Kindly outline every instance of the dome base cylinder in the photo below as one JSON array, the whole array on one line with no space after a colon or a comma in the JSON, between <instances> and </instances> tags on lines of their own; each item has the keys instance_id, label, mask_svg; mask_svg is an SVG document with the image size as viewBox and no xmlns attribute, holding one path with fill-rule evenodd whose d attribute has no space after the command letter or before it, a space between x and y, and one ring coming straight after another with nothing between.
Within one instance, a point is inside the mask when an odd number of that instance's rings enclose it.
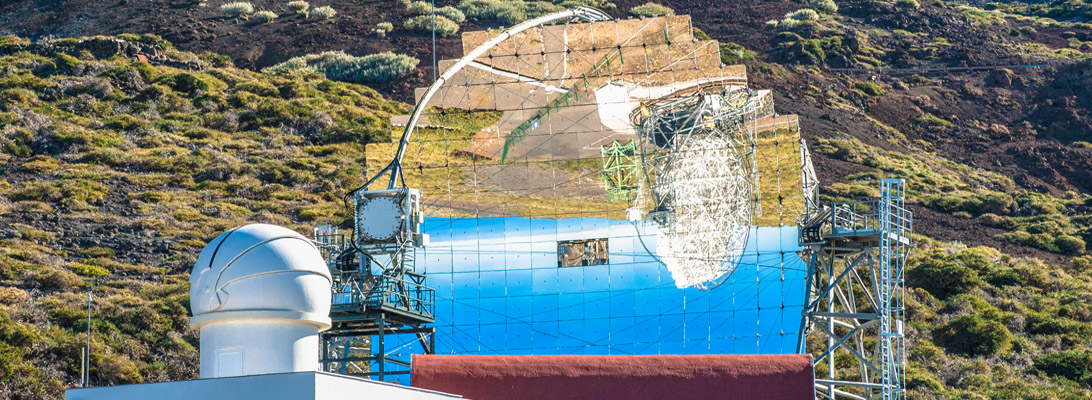
<instances>
[{"instance_id":1,"label":"dome base cylinder","mask_svg":"<svg viewBox=\"0 0 1092 400\"><path fill-rule=\"evenodd\" d=\"M200 328L200 379L310 371L318 371L319 327L312 323L281 320L238 320L210 323Z\"/></svg>"}]
</instances>

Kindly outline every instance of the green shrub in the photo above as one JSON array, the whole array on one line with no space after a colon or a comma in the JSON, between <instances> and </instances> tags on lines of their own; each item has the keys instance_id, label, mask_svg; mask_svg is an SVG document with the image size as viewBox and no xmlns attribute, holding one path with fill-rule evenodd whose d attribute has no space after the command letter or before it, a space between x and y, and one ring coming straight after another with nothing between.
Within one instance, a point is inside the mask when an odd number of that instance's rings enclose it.
<instances>
[{"instance_id":1,"label":"green shrub","mask_svg":"<svg viewBox=\"0 0 1092 400\"><path fill-rule=\"evenodd\" d=\"M1059 376L1088 386L1092 386L1092 350L1082 349L1076 349L1044 354L1036 358L1033 365L1034 369L1051 376Z\"/></svg>"},{"instance_id":2,"label":"green shrub","mask_svg":"<svg viewBox=\"0 0 1092 400\"><path fill-rule=\"evenodd\" d=\"M474 21L483 21L487 20L498 21L507 24L513 24L561 10L562 8L552 3L541 1L507 0L462 0L457 7L463 13L467 19Z\"/></svg>"},{"instance_id":3,"label":"green shrub","mask_svg":"<svg viewBox=\"0 0 1092 400\"><path fill-rule=\"evenodd\" d=\"M21 170L32 173L42 175L49 175L56 171L60 166L56 159L43 155L37 155L20 165Z\"/></svg>"},{"instance_id":4,"label":"green shrub","mask_svg":"<svg viewBox=\"0 0 1092 400\"><path fill-rule=\"evenodd\" d=\"M52 233L32 226L21 224L15 224L17 235L24 240L35 242L50 242L55 239L55 235Z\"/></svg>"},{"instance_id":5,"label":"green shrub","mask_svg":"<svg viewBox=\"0 0 1092 400\"><path fill-rule=\"evenodd\" d=\"M904 8L911 8L916 9L920 7L918 0L896 0L895 2L896 6Z\"/></svg>"},{"instance_id":6,"label":"green shrub","mask_svg":"<svg viewBox=\"0 0 1092 400\"><path fill-rule=\"evenodd\" d=\"M1005 352L1011 349L1013 337L1002 322L985 318L976 314L968 314L956 318L938 327L933 333L933 337L936 342L952 352L968 356L987 356Z\"/></svg>"},{"instance_id":7,"label":"green shrub","mask_svg":"<svg viewBox=\"0 0 1092 400\"><path fill-rule=\"evenodd\" d=\"M794 20L799 21L815 21L819 19L819 14L815 10L809 9L800 9L786 14L785 18Z\"/></svg>"},{"instance_id":8,"label":"green shrub","mask_svg":"<svg viewBox=\"0 0 1092 400\"><path fill-rule=\"evenodd\" d=\"M311 15L315 16L316 18L323 19L329 19L333 17L337 14L336 10L329 6L323 6L315 8L311 11Z\"/></svg>"},{"instance_id":9,"label":"green shrub","mask_svg":"<svg viewBox=\"0 0 1092 400\"><path fill-rule=\"evenodd\" d=\"M0 49L5 49L9 47L20 47L29 45L31 43L30 40L17 36L9 34L4 35L0 36Z\"/></svg>"},{"instance_id":10,"label":"green shrub","mask_svg":"<svg viewBox=\"0 0 1092 400\"><path fill-rule=\"evenodd\" d=\"M967 292L972 290L982 283L978 273L973 269L956 260L953 256L936 251L918 260L917 264L907 270L907 285L913 287L920 287L940 299L945 299L951 296Z\"/></svg>"},{"instance_id":11,"label":"green shrub","mask_svg":"<svg viewBox=\"0 0 1092 400\"><path fill-rule=\"evenodd\" d=\"M838 12L838 7L836 3L832 0L809 0L809 2L816 10L832 14Z\"/></svg>"},{"instance_id":12,"label":"green shrub","mask_svg":"<svg viewBox=\"0 0 1092 400\"><path fill-rule=\"evenodd\" d=\"M432 7L429 2L421 1L413 1L406 7L408 11L417 15L428 14L432 12Z\"/></svg>"},{"instance_id":13,"label":"green shrub","mask_svg":"<svg viewBox=\"0 0 1092 400\"><path fill-rule=\"evenodd\" d=\"M885 91L878 85L872 82L863 81L861 82L857 82L854 86L859 90L871 96L880 96L885 94Z\"/></svg>"},{"instance_id":14,"label":"green shrub","mask_svg":"<svg viewBox=\"0 0 1092 400\"><path fill-rule=\"evenodd\" d=\"M1001 193L991 193L979 196L981 203L976 211L980 214L987 213L1000 214L998 215L1008 214L1013 209L1015 202L1012 196L1006 193Z\"/></svg>"},{"instance_id":15,"label":"green shrub","mask_svg":"<svg viewBox=\"0 0 1092 400\"><path fill-rule=\"evenodd\" d=\"M226 84L210 76L185 72L165 75L157 79L156 83L162 84L177 92L183 93L191 97L200 94L221 90L226 88Z\"/></svg>"},{"instance_id":16,"label":"green shrub","mask_svg":"<svg viewBox=\"0 0 1092 400\"><path fill-rule=\"evenodd\" d=\"M695 27L692 28L692 33L695 39L702 40L712 40L712 37L710 36L705 32L699 28Z\"/></svg>"},{"instance_id":17,"label":"green shrub","mask_svg":"<svg viewBox=\"0 0 1092 400\"><path fill-rule=\"evenodd\" d=\"M647 2L641 5L630 8L630 14L637 17L645 18L661 16L671 16L675 15L674 10L661 4L651 2Z\"/></svg>"},{"instance_id":18,"label":"green shrub","mask_svg":"<svg viewBox=\"0 0 1092 400\"><path fill-rule=\"evenodd\" d=\"M101 277L110 275L110 271L100 266L82 263L72 263L69 268L77 274L90 277Z\"/></svg>"},{"instance_id":19,"label":"green shrub","mask_svg":"<svg viewBox=\"0 0 1092 400\"><path fill-rule=\"evenodd\" d=\"M466 20L466 16L463 12L456 8L451 6L447 6L436 9L436 15L444 17L456 23L462 23Z\"/></svg>"},{"instance_id":20,"label":"green shrub","mask_svg":"<svg viewBox=\"0 0 1092 400\"><path fill-rule=\"evenodd\" d=\"M56 269L52 268L36 272L34 278L40 288L47 290L55 290L60 291L72 289L83 285L83 279L74 273L66 270Z\"/></svg>"},{"instance_id":21,"label":"green shrub","mask_svg":"<svg viewBox=\"0 0 1092 400\"><path fill-rule=\"evenodd\" d=\"M925 113L923 116L915 117L915 121L928 127L935 128L947 128L952 127L955 125L951 122L931 114Z\"/></svg>"},{"instance_id":22,"label":"green shrub","mask_svg":"<svg viewBox=\"0 0 1092 400\"><path fill-rule=\"evenodd\" d=\"M309 8L310 8L310 4L306 1L298 0L287 3L287 8L291 11L298 14L306 14Z\"/></svg>"},{"instance_id":23,"label":"green shrub","mask_svg":"<svg viewBox=\"0 0 1092 400\"><path fill-rule=\"evenodd\" d=\"M382 22L377 24L375 30L378 36L385 37L387 33L393 31L393 24L386 22Z\"/></svg>"},{"instance_id":24,"label":"green shrub","mask_svg":"<svg viewBox=\"0 0 1092 400\"><path fill-rule=\"evenodd\" d=\"M352 56L338 51L303 56L294 58L266 69L268 72L291 71L301 70L319 73L324 75L329 79L354 83L375 82L380 83L402 78L415 68L420 61L410 56L388 52L359 57Z\"/></svg>"},{"instance_id":25,"label":"green shrub","mask_svg":"<svg viewBox=\"0 0 1092 400\"><path fill-rule=\"evenodd\" d=\"M818 13L811 9L801 9L786 14L782 20L774 23L778 29L789 30L810 24L819 19ZM819 40L812 39L810 40L797 40L803 47L814 47L813 52L817 49L820 54L822 51L819 45ZM826 57L820 57L821 60Z\"/></svg>"},{"instance_id":26,"label":"green shrub","mask_svg":"<svg viewBox=\"0 0 1092 400\"><path fill-rule=\"evenodd\" d=\"M221 11L227 15L232 17L246 15L254 12L254 6L249 2L232 2L221 5Z\"/></svg>"},{"instance_id":27,"label":"green shrub","mask_svg":"<svg viewBox=\"0 0 1092 400\"><path fill-rule=\"evenodd\" d=\"M20 188L12 191L7 195L11 200L20 201L34 201L51 202L61 199L61 193L59 189L50 182L28 181L20 184Z\"/></svg>"},{"instance_id":28,"label":"green shrub","mask_svg":"<svg viewBox=\"0 0 1092 400\"><path fill-rule=\"evenodd\" d=\"M442 16L456 23L463 23L466 19L465 14L456 7L448 6L435 9L435 14L438 16ZM407 9L411 12L418 15L430 15L433 10L432 6L430 3L423 1L414 1L407 6Z\"/></svg>"},{"instance_id":29,"label":"green shrub","mask_svg":"<svg viewBox=\"0 0 1092 400\"><path fill-rule=\"evenodd\" d=\"M1074 257L1071 261L1071 266L1072 270L1077 272L1082 273L1092 272L1092 256L1084 256L1082 257Z\"/></svg>"},{"instance_id":30,"label":"green shrub","mask_svg":"<svg viewBox=\"0 0 1092 400\"><path fill-rule=\"evenodd\" d=\"M263 23L267 23L272 21L280 17L276 13L266 10L262 10L264 11L259 11L254 14L253 17L256 21Z\"/></svg>"},{"instance_id":31,"label":"green shrub","mask_svg":"<svg viewBox=\"0 0 1092 400\"><path fill-rule=\"evenodd\" d=\"M943 389L944 386L937 377L934 376L927 371L916 368L908 368L906 372L905 381L906 389L908 390L923 389L929 392L937 392Z\"/></svg>"},{"instance_id":32,"label":"green shrub","mask_svg":"<svg viewBox=\"0 0 1092 400\"><path fill-rule=\"evenodd\" d=\"M1078 237L1069 235L1060 235L1055 238L1054 244L1058 249L1060 253L1065 254L1075 255L1084 253L1086 248L1086 244L1084 240Z\"/></svg>"},{"instance_id":33,"label":"green shrub","mask_svg":"<svg viewBox=\"0 0 1092 400\"><path fill-rule=\"evenodd\" d=\"M97 247L93 247L79 250L79 253L87 257L100 258L113 258L116 254L115 250L110 248L95 246Z\"/></svg>"},{"instance_id":34,"label":"green shrub","mask_svg":"<svg viewBox=\"0 0 1092 400\"><path fill-rule=\"evenodd\" d=\"M726 65L730 65L737 64L743 61L754 59L756 53L736 43L729 42L720 44L721 62Z\"/></svg>"},{"instance_id":35,"label":"green shrub","mask_svg":"<svg viewBox=\"0 0 1092 400\"><path fill-rule=\"evenodd\" d=\"M435 26L435 33L443 37L447 37L456 33L460 26L455 22L445 17L438 15L433 16L429 15L421 15L409 19L404 22L404 27L408 30L420 32L431 32Z\"/></svg>"}]
</instances>

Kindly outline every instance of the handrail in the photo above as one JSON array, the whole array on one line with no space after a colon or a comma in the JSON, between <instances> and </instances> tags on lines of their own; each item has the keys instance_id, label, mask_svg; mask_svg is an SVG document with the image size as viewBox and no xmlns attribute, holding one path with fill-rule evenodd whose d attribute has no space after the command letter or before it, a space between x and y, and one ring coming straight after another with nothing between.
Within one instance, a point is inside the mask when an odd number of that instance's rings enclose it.
<instances>
[{"instance_id":1,"label":"handrail","mask_svg":"<svg viewBox=\"0 0 1092 400\"><path fill-rule=\"evenodd\" d=\"M859 230L881 230L880 215L883 210L880 200L854 202L836 203L832 205L830 220L832 229ZM908 210L896 205L892 204L888 206L892 212L890 218L891 223L889 229L892 232L909 231L909 219L905 217Z\"/></svg>"}]
</instances>

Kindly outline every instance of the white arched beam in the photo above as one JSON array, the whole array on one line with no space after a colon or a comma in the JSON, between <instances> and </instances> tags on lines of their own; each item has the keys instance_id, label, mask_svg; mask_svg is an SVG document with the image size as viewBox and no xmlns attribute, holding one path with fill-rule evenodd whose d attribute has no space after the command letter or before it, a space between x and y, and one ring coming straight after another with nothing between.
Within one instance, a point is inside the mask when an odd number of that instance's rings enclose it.
<instances>
[{"instance_id":1,"label":"white arched beam","mask_svg":"<svg viewBox=\"0 0 1092 400\"><path fill-rule=\"evenodd\" d=\"M450 79L458 72L497 45L515 35L540 25L562 20L581 20L592 22L611 20L610 16L599 10L588 7L576 7L571 9L543 16L523 22L505 30L477 47L468 53L453 65L443 72L429 88L417 103L403 132L396 155L392 162L364 185L360 189L366 188L386 174L390 174L388 189L393 189L401 174L401 168L400 164L412 134L420 117L423 113L432 96Z\"/></svg>"}]
</instances>

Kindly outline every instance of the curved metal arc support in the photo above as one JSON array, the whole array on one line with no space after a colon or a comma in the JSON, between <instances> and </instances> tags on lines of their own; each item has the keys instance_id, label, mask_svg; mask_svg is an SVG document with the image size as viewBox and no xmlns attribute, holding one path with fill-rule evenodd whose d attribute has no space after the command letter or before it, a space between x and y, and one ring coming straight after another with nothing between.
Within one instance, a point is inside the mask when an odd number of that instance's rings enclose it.
<instances>
[{"instance_id":1,"label":"curved metal arc support","mask_svg":"<svg viewBox=\"0 0 1092 400\"><path fill-rule=\"evenodd\" d=\"M612 18L604 12L594 8L581 6L532 19L516 25L502 32L469 52L437 78L417 103L401 137L397 152L392 162L357 190L367 187L386 174L391 174L387 189L393 189L401 176L401 168L400 164L416 124L430 100L442 86L458 72L497 45L515 35L539 25L561 20L594 22L611 20Z\"/></svg>"}]
</instances>

